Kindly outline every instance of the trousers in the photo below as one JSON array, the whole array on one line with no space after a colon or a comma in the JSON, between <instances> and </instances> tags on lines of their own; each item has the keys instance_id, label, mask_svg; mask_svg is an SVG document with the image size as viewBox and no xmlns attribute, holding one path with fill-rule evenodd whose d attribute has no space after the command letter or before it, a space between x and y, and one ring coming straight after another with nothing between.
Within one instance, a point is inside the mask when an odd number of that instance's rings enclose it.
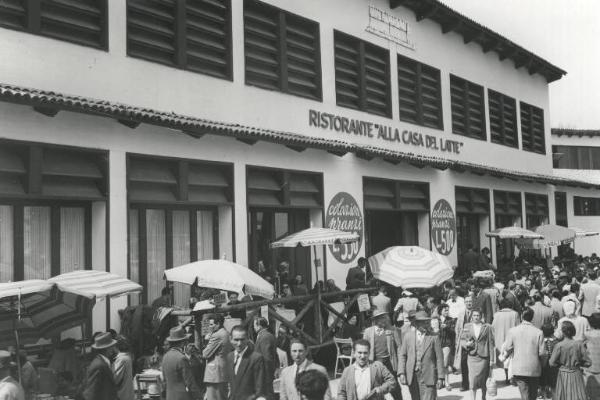
<instances>
[{"instance_id":1,"label":"trousers","mask_svg":"<svg viewBox=\"0 0 600 400\"><path fill-rule=\"evenodd\" d=\"M423 380L422 373L421 371L416 371L413 376L412 382L409 382L409 390L412 400L437 400L437 389L435 385L431 386L425 384Z\"/></svg>"},{"instance_id":2,"label":"trousers","mask_svg":"<svg viewBox=\"0 0 600 400\"><path fill-rule=\"evenodd\" d=\"M462 374L461 386L462 390L469 390L469 382L468 365L467 361L468 357L468 353L467 351L463 349L461 353L461 376Z\"/></svg>"},{"instance_id":3,"label":"trousers","mask_svg":"<svg viewBox=\"0 0 600 400\"><path fill-rule=\"evenodd\" d=\"M516 382L520 392L522 400L536 400L537 396L537 392L539 384L539 377L521 376L515 375L514 378Z\"/></svg>"},{"instance_id":4,"label":"trousers","mask_svg":"<svg viewBox=\"0 0 600 400\"><path fill-rule=\"evenodd\" d=\"M376 361L380 361L388 370L395 378L397 374L393 369L390 358L386 357L387 358L379 359ZM400 386L397 384L394 389L390 392L394 400L402 400L402 392Z\"/></svg>"}]
</instances>

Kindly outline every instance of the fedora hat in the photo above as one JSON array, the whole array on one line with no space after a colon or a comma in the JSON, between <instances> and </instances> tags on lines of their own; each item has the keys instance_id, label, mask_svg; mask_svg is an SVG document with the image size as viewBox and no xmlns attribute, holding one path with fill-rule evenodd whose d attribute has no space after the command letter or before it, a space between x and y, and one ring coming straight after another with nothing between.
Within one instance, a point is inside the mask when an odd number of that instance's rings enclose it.
<instances>
[{"instance_id":1,"label":"fedora hat","mask_svg":"<svg viewBox=\"0 0 600 400\"><path fill-rule=\"evenodd\" d=\"M377 309L379 310L377 310L374 311L372 317L371 315L371 319L375 319L383 315L388 315L388 313L386 311Z\"/></svg>"},{"instance_id":2,"label":"fedora hat","mask_svg":"<svg viewBox=\"0 0 600 400\"><path fill-rule=\"evenodd\" d=\"M417 311L415 315L415 321L428 321L431 319L428 314L424 311Z\"/></svg>"},{"instance_id":3,"label":"fedora hat","mask_svg":"<svg viewBox=\"0 0 600 400\"><path fill-rule=\"evenodd\" d=\"M108 348L117 344L117 341L113 339L111 334L108 332L97 335L95 339L94 338L94 343L90 346L94 349L99 350Z\"/></svg>"},{"instance_id":4,"label":"fedora hat","mask_svg":"<svg viewBox=\"0 0 600 400\"><path fill-rule=\"evenodd\" d=\"M186 333L183 327L177 326L178 327L171 328L169 333L169 337L167 337L167 341L170 342L177 342L189 339L192 335Z\"/></svg>"}]
</instances>

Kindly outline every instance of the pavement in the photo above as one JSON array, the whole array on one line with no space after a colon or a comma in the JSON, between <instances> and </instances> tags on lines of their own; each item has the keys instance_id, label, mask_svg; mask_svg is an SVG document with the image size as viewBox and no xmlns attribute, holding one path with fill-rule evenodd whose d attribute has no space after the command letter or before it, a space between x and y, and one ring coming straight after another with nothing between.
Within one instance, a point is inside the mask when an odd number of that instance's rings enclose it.
<instances>
[{"instance_id":1,"label":"pavement","mask_svg":"<svg viewBox=\"0 0 600 400\"><path fill-rule=\"evenodd\" d=\"M505 379L504 372L500 367L493 370L493 375L497 382L498 391L496 397L487 397L487 400L521 400L521 399L517 386L506 385L504 382ZM452 388L451 392L444 389L438 390L438 400L471 400L470 391L460 391L461 382L460 384L461 376L459 375L450 375L450 383ZM337 396L337 387L339 383L339 378L330 381L330 385L332 393L334 400ZM411 398L407 386L402 386L403 400L410 400ZM477 400L481 399L481 392L479 391L477 395ZM392 400L391 396L386 396L386 400Z\"/></svg>"}]
</instances>

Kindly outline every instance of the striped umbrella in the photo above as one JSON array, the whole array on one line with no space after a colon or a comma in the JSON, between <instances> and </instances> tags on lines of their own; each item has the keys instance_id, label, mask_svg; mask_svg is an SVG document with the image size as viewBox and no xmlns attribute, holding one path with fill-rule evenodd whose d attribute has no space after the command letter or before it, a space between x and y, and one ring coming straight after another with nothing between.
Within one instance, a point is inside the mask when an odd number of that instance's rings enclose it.
<instances>
[{"instance_id":1,"label":"striped umbrella","mask_svg":"<svg viewBox=\"0 0 600 400\"><path fill-rule=\"evenodd\" d=\"M340 244L352 242L359 240L359 235L355 233L326 228L319 228L313 227L292 234L275 242L271 243L271 248L292 247L296 247L298 246L305 247L321 245L327 245Z\"/></svg>"},{"instance_id":2,"label":"striped umbrella","mask_svg":"<svg viewBox=\"0 0 600 400\"><path fill-rule=\"evenodd\" d=\"M90 270L80 270L58 275L47 281L55 283L62 289L81 294L85 296L95 296L97 300L102 300L107 297L112 298L135 293L139 293L144 289L141 285L137 283L119 276L115 274L102 271Z\"/></svg>"},{"instance_id":3,"label":"striped umbrella","mask_svg":"<svg viewBox=\"0 0 600 400\"><path fill-rule=\"evenodd\" d=\"M512 226L508 227L499 228L493 231L484 234L489 237L501 239L517 239L521 238L534 239L542 239L545 237L541 234L519 227Z\"/></svg>"},{"instance_id":4,"label":"striped umbrella","mask_svg":"<svg viewBox=\"0 0 600 400\"><path fill-rule=\"evenodd\" d=\"M372 256L368 260L374 277L380 280L397 287L408 288L428 288L436 286L451 278L454 272L450 263L446 257L442 255L422 248L417 246L395 246L386 249Z\"/></svg>"},{"instance_id":5,"label":"striped umbrella","mask_svg":"<svg viewBox=\"0 0 600 400\"><path fill-rule=\"evenodd\" d=\"M83 296L79 294L61 290L54 283L38 280L31 280L8 283L0 283L0 345L14 344L16 340L22 343L35 343L41 338L47 338L58 334L64 330L80 325L91 312L94 302L94 296Z\"/></svg>"}]
</instances>

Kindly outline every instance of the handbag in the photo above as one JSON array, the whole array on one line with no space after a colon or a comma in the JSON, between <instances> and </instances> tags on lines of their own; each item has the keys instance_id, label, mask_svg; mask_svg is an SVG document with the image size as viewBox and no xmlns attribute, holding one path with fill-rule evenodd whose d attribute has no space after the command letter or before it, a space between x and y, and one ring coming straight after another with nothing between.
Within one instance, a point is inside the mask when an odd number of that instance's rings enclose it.
<instances>
[{"instance_id":1,"label":"handbag","mask_svg":"<svg viewBox=\"0 0 600 400\"><path fill-rule=\"evenodd\" d=\"M495 380L493 377L489 377L486 382L487 394L488 397L493 397L497 396L497 385Z\"/></svg>"}]
</instances>

